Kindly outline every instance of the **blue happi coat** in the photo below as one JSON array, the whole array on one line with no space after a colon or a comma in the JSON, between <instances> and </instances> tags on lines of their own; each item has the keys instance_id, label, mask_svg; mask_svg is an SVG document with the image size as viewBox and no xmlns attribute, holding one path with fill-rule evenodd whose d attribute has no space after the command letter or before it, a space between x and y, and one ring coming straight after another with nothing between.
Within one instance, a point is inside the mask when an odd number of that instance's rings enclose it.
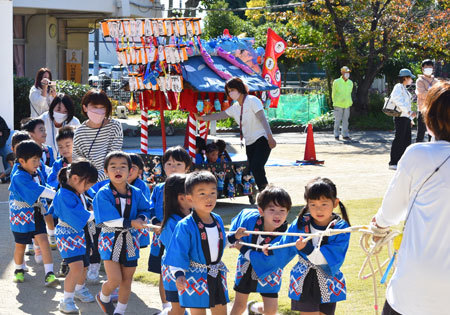
<instances>
[{"instance_id":1,"label":"blue happi coat","mask_svg":"<svg viewBox=\"0 0 450 315\"><path fill-rule=\"evenodd\" d=\"M137 178L134 182L130 184L137 188L141 190L147 200L150 200L151 198L150 190L147 184L139 178ZM148 229L143 229L139 230L139 234L138 238L141 249L143 247L149 246L150 242L150 234Z\"/></svg>"},{"instance_id":2,"label":"blue happi coat","mask_svg":"<svg viewBox=\"0 0 450 315\"><path fill-rule=\"evenodd\" d=\"M59 221L55 228L55 234L57 241L57 246L63 259L87 254L86 253L86 237L84 228L88 222L91 214L84 206L80 198L76 193L73 188L67 185L63 184L56 194L49 212L55 217L59 219Z\"/></svg>"},{"instance_id":3,"label":"blue happi coat","mask_svg":"<svg viewBox=\"0 0 450 315\"><path fill-rule=\"evenodd\" d=\"M165 257L162 263L167 266L171 266L185 270L185 277L188 284L186 288L182 291L178 291L180 304L182 307L207 308L211 307L207 280L211 262L207 262L207 258L203 247L208 243L206 232L200 233L200 229L201 221L196 222L195 215L195 211L181 220L176 226ZM226 279L227 271L221 260L226 243L226 237L223 222L219 215L211 212L211 215L219 225L223 236L223 241L219 249L219 256L217 262L223 266L219 271L216 277L221 277L221 282L227 303L229 301L227 283ZM202 247L202 239L204 245Z\"/></svg>"},{"instance_id":4,"label":"blue happi coat","mask_svg":"<svg viewBox=\"0 0 450 315\"><path fill-rule=\"evenodd\" d=\"M346 299L346 285L344 276L340 269L344 261L347 250L349 245L350 233L345 233L327 237L322 240L320 252L326 260L327 264L321 265L314 265L309 260L305 250L298 251L295 246L281 249L275 249L272 255L266 256L260 252L252 251L250 255L252 261L260 261L260 263L253 265L255 271L259 277L266 277L274 266L284 268L294 256L298 256L299 261L293 268L290 274L289 297L294 300L300 300L303 291L311 288L302 286L307 275L312 269L316 270L318 280L321 294L321 303L331 303L340 301ZM286 232L301 233L311 233L312 218L308 214L293 221ZM337 229L344 229L349 227L348 223L333 213L334 218L338 221L330 228ZM278 245L296 242L298 236L283 236L279 242L273 245ZM312 244L308 244L305 248L312 247Z\"/></svg>"},{"instance_id":5,"label":"blue happi coat","mask_svg":"<svg viewBox=\"0 0 450 315\"><path fill-rule=\"evenodd\" d=\"M152 224L156 224L162 222L163 218L163 195L165 183L159 183L153 189L150 202L151 206L150 211L150 220L152 220ZM161 245L159 238L160 236L155 233L153 233L151 244L150 256L158 257L160 255Z\"/></svg>"},{"instance_id":6,"label":"blue happi coat","mask_svg":"<svg viewBox=\"0 0 450 315\"><path fill-rule=\"evenodd\" d=\"M10 228L14 232L26 233L35 231L35 224L34 215L35 211L41 211L43 214L47 212L47 201L43 198L39 198L45 188L45 179L39 168L37 171L37 176L39 176L41 184L36 183L32 175L19 166L20 164L15 163L11 175L11 182L9 188L10 193L9 200Z\"/></svg>"},{"instance_id":7,"label":"blue happi coat","mask_svg":"<svg viewBox=\"0 0 450 315\"><path fill-rule=\"evenodd\" d=\"M130 220L134 220L139 217L148 218L150 213L149 212L150 204L141 191L135 187L130 185L132 195L131 200L131 209L129 213L125 212L123 217L120 211L115 207L115 199L109 183L101 188L94 197L93 203L95 219L96 224L102 226L102 223L108 221L123 218ZM116 237L120 229L116 229L116 232L107 232L108 228L102 227L98 243L99 252L103 260L111 260L116 240ZM131 233L132 240L135 256L132 255L133 249L129 248L126 241L123 241L123 246L127 246L127 260L130 261L135 260L139 258L139 254L138 231L131 227L128 232Z\"/></svg>"},{"instance_id":8,"label":"blue happi coat","mask_svg":"<svg viewBox=\"0 0 450 315\"><path fill-rule=\"evenodd\" d=\"M231 226L231 231L236 231L239 227L243 227L250 231L263 230L263 219L257 209L243 209L237 216L232 219ZM277 266L273 266L271 270L267 272L266 276L262 278L258 277L257 282L256 292L263 293L278 293L281 287L283 267ZM238 286L241 280L248 269L250 264L252 266L261 263L259 259L254 259L249 262L242 253L238 256L235 279L235 285ZM242 238L241 241L248 243L255 243L259 236L255 235L250 235ZM265 239L265 244L272 244L281 240L281 235L275 238L271 237ZM285 222L277 231L281 232L286 230L287 226Z\"/></svg>"},{"instance_id":9,"label":"blue happi coat","mask_svg":"<svg viewBox=\"0 0 450 315\"><path fill-rule=\"evenodd\" d=\"M57 188L59 184L58 178L58 174L61 169L69 164L65 158L59 158L53 163L51 172L50 173L48 176L47 180L47 184L52 187L55 188Z\"/></svg>"},{"instance_id":10,"label":"blue happi coat","mask_svg":"<svg viewBox=\"0 0 450 315\"><path fill-rule=\"evenodd\" d=\"M170 244L171 238L172 240L173 233L177 224L182 218L178 215L172 214L165 224L160 235L160 241L163 246L165 246L164 253L162 257L163 262L167 253L167 249ZM176 284L176 279L169 270L169 267L163 264L162 263L161 270L161 277L162 275L164 289L168 291L177 291Z\"/></svg>"}]
</instances>

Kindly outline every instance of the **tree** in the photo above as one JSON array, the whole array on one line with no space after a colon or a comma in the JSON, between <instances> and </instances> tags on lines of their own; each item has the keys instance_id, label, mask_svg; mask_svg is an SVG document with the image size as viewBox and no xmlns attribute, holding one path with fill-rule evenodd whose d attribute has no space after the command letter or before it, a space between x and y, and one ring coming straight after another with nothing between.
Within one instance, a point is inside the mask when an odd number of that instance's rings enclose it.
<instances>
[{"instance_id":1,"label":"tree","mask_svg":"<svg viewBox=\"0 0 450 315\"><path fill-rule=\"evenodd\" d=\"M449 25L450 15L450 9L446 1L419 0L306 0L294 11L278 12L269 14L268 19L284 23L288 23L294 27L301 27L306 23L321 35L306 49L301 42L287 41L290 47L287 51L288 57L299 58L307 56L314 57L326 68L330 78L331 73L338 75L340 66L347 65L352 69L352 76L357 84L355 109L362 112L368 112L368 91L374 80L386 64L396 53L401 52L434 58L450 57Z\"/></svg>"}]
</instances>

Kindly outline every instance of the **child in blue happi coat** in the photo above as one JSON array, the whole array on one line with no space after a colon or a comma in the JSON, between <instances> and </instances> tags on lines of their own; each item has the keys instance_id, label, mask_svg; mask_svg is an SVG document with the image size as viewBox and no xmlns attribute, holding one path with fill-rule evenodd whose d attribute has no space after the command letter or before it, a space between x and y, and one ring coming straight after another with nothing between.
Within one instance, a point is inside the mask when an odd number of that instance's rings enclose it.
<instances>
[{"instance_id":1,"label":"child in blue happi coat","mask_svg":"<svg viewBox=\"0 0 450 315\"><path fill-rule=\"evenodd\" d=\"M291 307L293 311L298 311L302 314L322 314L331 315L335 313L336 302L345 300L347 291L344 277L340 269L344 261L349 244L350 236L349 232L330 236L312 238L307 242L303 242L303 239L292 236L283 236L276 245L296 242L296 246L282 249L275 249L273 254L265 257L260 253L253 251L250 254L251 259L261 259L261 263L253 266L259 278L266 276L270 273L270 266L279 266L283 268L293 257L298 256L299 261L293 268L290 275L289 296L291 300ZM315 233L328 229L345 229L350 225L345 207L337 197L337 189L333 182L326 178L316 178L308 183L305 189L304 197L307 203L297 219L288 228L287 232L300 233ZM332 211L337 207L341 210L342 218Z\"/></svg>"},{"instance_id":2,"label":"child in blue happi coat","mask_svg":"<svg viewBox=\"0 0 450 315\"><path fill-rule=\"evenodd\" d=\"M193 212L177 223L164 260L164 265L168 267L176 281L181 308L191 308L191 314L199 315L206 314L206 309L210 309L213 315L227 315L228 291L226 280L227 268L221 259L227 242L231 243L245 235L245 228L241 228L233 235L226 237L223 222L219 215L213 213L217 197L217 184L215 176L206 170L189 174L185 183L186 197L193 207Z\"/></svg>"},{"instance_id":3,"label":"child in blue happi coat","mask_svg":"<svg viewBox=\"0 0 450 315\"><path fill-rule=\"evenodd\" d=\"M38 118L32 118L23 122L21 129L26 131L30 134L31 139L41 146L42 152L40 169L44 177L46 184L54 162L54 158L53 149L49 146L45 144L47 135L46 132L45 125L43 120ZM53 250L56 250L57 246L56 247L55 228L54 221L52 215L48 215L44 217L47 228L47 231L50 245Z\"/></svg>"},{"instance_id":4,"label":"child in blue happi coat","mask_svg":"<svg viewBox=\"0 0 450 315\"><path fill-rule=\"evenodd\" d=\"M173 174L166 180L164 190L164 216L161 227L160 241L164 247L164 253L162 257L162 262L164 262L166 255L166 250L169 245L175 228L177 224L181 219L190 214L191 210L191 203L187 200L185 190L185 184L186 174ZM171 310L169 314L174 315L182 315L186 312L184 308L180 307L177 288L176 287L176 280L169 270L169 267L162 264L161 271L166 298L171 304Z\"/></svg>"},{"instance_id":5,"label":"child in blue happi coat","mask_svg":"<svg viewBox=\"0 0 450 315\"><path fill-rule=\"evenodd\" d=\"M41 146L32 140L25 140L14 146L17 161L20 165L15 165L11 178L9 203L10 207L10 225L14 236L15 242L14 260L15 264L15 273L14 281L19 283L24 281L24 256L26 244L31 244L34 237L37 240L41 248L45 272L45 286L56 286L59 282L56 278L53 272L53 261L47 236L46 227L44 217L47 211L47 204L46 199L53 199L56 192L46 187L44 179L39 169L42 152Z\"/></svg>"},{"instance_id":6,"label":"child in blue happi coat","mask_svg":"<svg viewBox=\"0 0 450 315\"><path fill-rule=\"evenodd\" d=\"M278 304L278 293L281 287L281 282L283 269L277 266L272 269L269 275L263 278L259 278L253 270L253 265L261 263L261 261L250 259L250 248L246 246L237 246L241 252L238 258L234 289L236 293L235 299L231 314L236 315L240 315L246 310L248 298L251 292L257 292L261 294L264 303L249 302L249 313L277 314ZM237 216L232 219L231 226L231 230L236 230L240 227L243 227L250 231L255 231L286 232L289 223L286 220L292 204L290 196L284 189L269 185L258 195L257 200L258 209L244 209ZM242 241L259 245L272 244L280 241L281 236L265 236L253 234L242 238Z\"/></svg>"},{"instance_id":7,"label":"child in blue happi coat","mask_svg":"<svg viewBox=\"0 0 450 315\"><path fill-rule=\"evenodd\" d=\"M107 314L124 314L126 309L131 290L132 279L137 266L139 256L138 229L143 229L148 219L150 205L148 201L140 190L128 184L129 173L132 165L129 155L120 151L113 151L106 156L104 164L105 172L111 181L101 188L95 196L93 203L96 224L101 227L101 232L99 237L98 246L101 257L104 262L107 279L103 284L101 290L96 296L96 300L103 312ZM119 293L117 306L115 308L111 300L111 293L119 286Z\"/></svg>"},{"instance_id":8,"label":"child in blue happi coat","mask_svg":"<svg viewBox=\"0 0 450 315\"><path fill-rule=\"evenodd\" d=\"M185 149L180 146L168 148L164 154L162 160L163 168L166 176L168 177L173 174L184 174L188 172L192 163L192 161ZM165 183L160 183L155 186L151 196L150 223L159 226L163 219L163 192ZM160 230L155 230L152 238L150 254L148 265L148 271L161 274L161 258L163 251L159 238ZM170 303L168 303L165 297L165 292L161 275L160 276L159 291L161 299L163 305L163 309L166 309L170 307Z\"/></svg>"},{"instance_id":9,"label":"child in blue happi coat","mask_svg":"<svg viewBox=\"0 0 450 315\"><path fill-rule=\"evenodd\" d=\"M132 168L131 168L128 180L130 185L132 185L142 191L147 200L150 200L151 196L149 186L141 179L144 169L144 163L142 158L140 155L133 153L129 154L132 162ZM140 248L146 248L150 243L150 234L148 228L139 231L139 237L138 237Z\"/></svg>"},{"instance_id":10,"label":"child in blue happi coat","mask_svg":"<svg viewBox=\"0 0 450 315\"><path fill-rule=\"evenodd\" d=\"M58 178L61 187L56 194L49 212L51 212L58 220L55 230L58 248L62 257L69 267L69 271L64 282L64 298L60 301L59 310L64 313L78 313L79 309L75 303L74 297L82 302L93 302L94 298L85 286L86 274L89 263L89 254L92 243L91 236L95 231L95 225L93 227L94 213L88 210L86 201L83 194L97 181L98 175L97 169L88 160L77 160L60 170ZM91 230L88 222L91 222Z\"/></svg>"},{"instance_id":11,"label":"child in blue happi coat","mask_svg":"<svg viewBox=\"0 0 450 315\"><path fill-rule=\"evenodd\" d=\"M67 167L72 161L74 131L71 126L66 126L59 129L56 137L56 141L58 148L59 154L62 156L54 162L50 173L47 180L47 184L55 188L59 187L58 173L63 167Z\"/></svg>"}]
</instances>

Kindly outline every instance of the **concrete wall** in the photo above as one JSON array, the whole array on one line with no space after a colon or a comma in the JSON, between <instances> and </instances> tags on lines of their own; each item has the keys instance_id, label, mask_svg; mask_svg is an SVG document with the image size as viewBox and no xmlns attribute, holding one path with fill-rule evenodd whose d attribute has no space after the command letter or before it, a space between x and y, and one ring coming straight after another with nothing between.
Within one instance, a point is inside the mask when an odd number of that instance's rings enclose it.
<instances>
[{"instance_id":1,"label":"concrete wall","mask_svg":"<svg viewBox=\"0 0 450 315\"><path fill-rule=\"evenodd\" d=\"M13 131L14 117L13 90L13 25L13 14L12 1L6 0L0 0L0 27L3 36L2 43L3 47L0 51L0 74L1 72L0 81L0 95L2 95L2 102L0 108L0 115L6 122L9 128Z\"/></svg>"}]
</instances>

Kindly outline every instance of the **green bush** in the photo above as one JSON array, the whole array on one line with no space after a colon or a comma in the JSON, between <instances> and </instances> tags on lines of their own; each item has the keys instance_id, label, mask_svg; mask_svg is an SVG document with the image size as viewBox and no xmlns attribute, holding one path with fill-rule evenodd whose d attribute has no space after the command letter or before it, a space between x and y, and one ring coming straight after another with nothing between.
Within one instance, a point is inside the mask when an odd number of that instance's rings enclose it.
<instances>
[{"instance_id":1,"label":"green bush","mask_svg":"<svg viewBox=\"0 0 450 315\"><path fill-rule=\"evenodd\" d=\"M14 77L14 127L16 130L20 129L20 121L25 118L30 116L30 108L29 93L30 89L34 83L34 79L23 77ZM86 119L81 112L81 100L85 93L90 89L90 85L84 85L69 81L59 80L57 83L57 89L58 93L64 93L69 95L73 100L75 107L75 116L82 121Z\"/></svg>"},{"instance_id":2,"label":"green bush","mask_svg":"<svg viewBox=\"0 0 450 315\"><path fill-rule=\"evenodd\" d=\"M349 124L351 129L364 130L392 130L394 126L392 117L385 115L382 111L385 95L376 91L369 93L369 113L361 115L351 115Z\"/></svg>"},{"instance_id":3,"label":"green bush","mask_svg":"<svg viewBox=\"0 0 450 315\"><path fill-rule=\"evenodd\" d=\"M328 112L324 114L309 121L308 124L312 124L313 127L317 129L323 130L328 129L332 129L334 124L334 117L332 112Z\"/></svg>"},{"instance_id":4,"label":"green bush","mask_svg":"<svg viewBox=\"0 0 450 315\"><path fill-rule=\"evenodd\" d=\"M223 120L218 120L217 123L217 128L233 128L238 126L234 119L232 118L228 118Z\"/></svg>"},{"instance_id":5,"label":"green bush","mask_svg":"<svg viewBox=\"0 0 450 315\"><path fill-rule=\"evenodd\" d=\"M34 79L30 78L22 77L14 77L14 129L20 129L20 122L22 119L30 116L30 108L29 93L30 89L34 83Z\"/></svg>"}]
</instances>

